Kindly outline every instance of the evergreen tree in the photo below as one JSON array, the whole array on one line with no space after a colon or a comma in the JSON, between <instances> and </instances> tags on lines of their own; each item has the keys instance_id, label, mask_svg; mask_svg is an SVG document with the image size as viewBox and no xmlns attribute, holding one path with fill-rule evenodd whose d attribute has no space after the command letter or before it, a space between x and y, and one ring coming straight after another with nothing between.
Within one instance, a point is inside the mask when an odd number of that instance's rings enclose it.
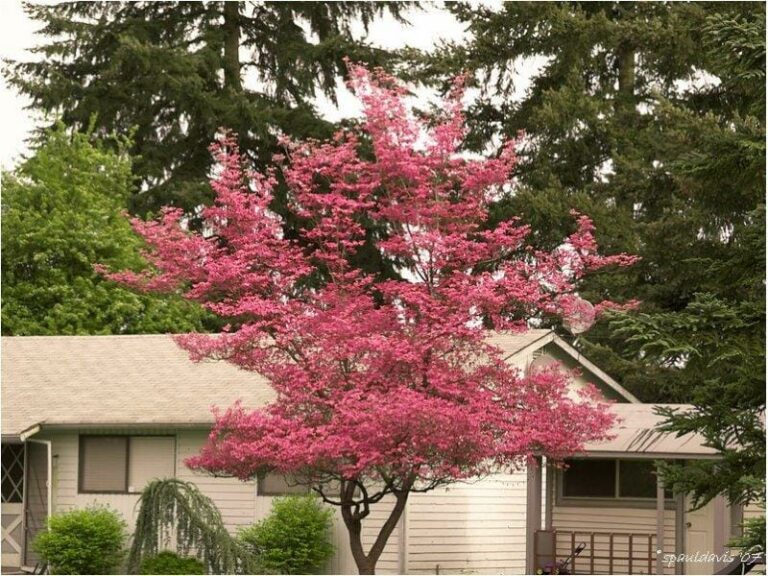
<instances>
[{"instance_id":1,"label":"evergreen tree","mask_svg":"<svg viewBox=\"0 0 768 576\"><path fill-rule=\"evenodd\" d=\"M684 413L664 411L668 418L666 428L679 433L696 432L725 455L722 460L700 461L667 469L668 481L682 484L700 506L722 492L733 502L765 501L766 430L763 423L766 403L765 316L765 17L711 16L704 27L704 49L708 49L721 83L706 94L715 112L701 116L677 109L668 113L678 121L675 136L689 151L670 164L670 173L695 200L692 208L719 215L710 228L700 229L700 248L680 264L698 271L697 292L682 310L616 317L614 321L615 333L644 363L671 366L677 377L681 396L695 404L695 411ZM726 208L732 210L730 217L723 217Z\"/></svg>"},{"instance_id":2,"label":"evergreen tree","mask_svg":"<svg viewBox=\"0 0 768 576\"><path fill-rule=\"evenodd\" d=\"M311 99L320 93L333 98L338 81L345 70L344 57L381 64L388 55L352 38L352 24L359 19L366 28L372 19L386 10L399 18L400 3L345 2L98 2L66 2L54 5L24 4L29 17L42 24L40 32L48 42L32 50L40 56L39 61L10 63L5 72L10 83L32 99L34 109L57 113L67 126L82 130L95 115L98 134L133 134L134 173L141 178L140 193L131 197L130 212L141 214L172 204L190 210L209 200L209 190L206 184L210 165L208 146L219 127L227 127L239 133L239 144L258 168L264 167L276 150L278 133L301 137L329 137L332 127L318 116Z\"/></svg>"},{"instance_id":3,"label":"evergreen tree","mask_svg":"<svg viewBox=\"0 0 768 576\"><path fill-rule=\"evenodd\" d=\"M654 2L510 2L497 9L471 7L458 2L448 7L467 26L473 38L466 44L445 44L431 56L408 52L421 66L414 67L421 78L447 80L462 69L471 71L481 92L469 115L474 130L467 145L480 151L503 136L513 136L523 129L517 189L498 203L493 213L495 223L517 213L533 225L535 243L550 249L572 225L567 214L574 207L594 218L600 243L609 251L638 253L643 261L630 269L596 275L583 290L589 300L638 298L644 312L674 312L684 310L699 292L707 292L713 280L699 259L719 255L726 258L733 244L719 240L718 231L748 222L762 195L762 161L726 175L709 161L710 174L701 173L694 188L680 161L711 138L722 138L721 149L733 154L730 145L745 135L753 145L761 141L760 125L727 125L737 101L751 81L743 77L738 86L727 83L718 50L706 50L708 23L722 17L764 23L764 3ZM646 401L684 401L690 398L678 372L661 365L641 365L603 322L576 344ZM514 70L528 57L540 63L523 95L516 91Z\"/></svg>"},{"instance_id":4,"label":"evergreen tree","mask_svg":"<svg viewBox=\"0 0 768 576\"><path fill-rule=\"evenodd\" d=\"M127 143L117 142L117 152L107 148L86 133L68 133L61 124L48 133L39 149L14 172L3 174L2 216L2 335L104 334L181 332L200 329L204 314L198 306L180 299L135 294L104 280L93 269L95 263L113 266L142 267L142 261L138 254L140 244L122 213L132 189L131 163L124 150Z\"/></svg>"}]
</instances>

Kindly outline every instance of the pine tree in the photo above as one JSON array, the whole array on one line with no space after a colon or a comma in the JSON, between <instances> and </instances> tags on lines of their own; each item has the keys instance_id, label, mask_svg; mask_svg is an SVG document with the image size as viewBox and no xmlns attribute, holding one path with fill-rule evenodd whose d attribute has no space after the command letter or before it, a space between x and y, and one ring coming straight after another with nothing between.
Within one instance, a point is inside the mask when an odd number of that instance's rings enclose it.
<instances>
[{"instance_id":1,"label":"pine tree","mask_svg":"<svg viewBox=\"0 0 768 576\"><path fill-rule=\"evenodd\" d=\"M753 146L761 139L760 127L728 129L721 116L730 99L738 99L750 80L744 77L737 88L720 78L727 72L719 65L718 50L705 50L707 23L714 18L739 18L755 22L763 16L763 3L561 2L510 2L497 9L471 7L458 2L449 8L467 26L473 38L466 44L444 44L434 55L407 53L421 65L414 68L423 80L447 80L462 69L471 71L481 93L470 114L473 131L468 146L479 150L500 139L525 131L517 169L518 189L499 202L492 214L496 223L518 214L533 225L535 243L549 249L572 227L567 214L574 207L594 218L599 240L610 251L630 251L643 257L636 267L595 276L583 290L587 298L640 299L645 312L681 311L712 283L708 272L697 260L730 251L730 244L716 239L717 231L747 221L762 196L762 182L744 184L744 179L764 172L759 161L725 177L710 160L709 186L703 173L695 188L682 173L681 161L710 138L721 138L725 150L748 129ZM687 393L678 373L661 366L643 366L634 361L631 353L603 322L577 344L646 401L683 401ZM541 64L533 74L529 88L520 97L514 71L528 57Z\"/></svg>"},{"instance_id":2,"label":"pine tree","mask_svg":"<svg viewBox=\"0 0 768 576\"><path fill-rule=\"evenodd\" d=\"M92 267L97 263L137 268L144 264L138 254L140 246L121 213L133 188L130 159L125 152L126 142L116 142L116 153L87 133L68 133L61 124L47 133L41 145L30 158L13 172L3 174L2 217L2 335L108 334L181 332L201 329L204 313L198 306L180 299L135 294L104 280Z\"/></svg>"},{"instance_id":3,"label":"pine tree","mask_svg":"<svg viewBox=\"0 0 768 576\"><path fill-rule=\"evenodd\" d=\"M21 93L31 97L34 109L58 114L67 126L83 130L96 115L95 128L99 134L133 134L134 173L141 178L141 193L131 197L131 213L144 214L169 203L190 210L210 199L206 184L210 162L208 146L220 126L237 131L241 146L257 167L263 167L277 149L276 137L280 133L302 138L331 136L331 125L318 116L311 99L320 93L333 98L338 81L345 70L343 57L382 64L388 54L353 39L352 26L357 19L365 26L385 10L399 17L400 3L342 2L66 2L54 5L24 4L28 15L43 26L39 33L48 41L33 50L41 58L34 62L12 62L5 70L6 77Z\"/></svg>"},{"instance_id":4,"label":"pine tree","mask_svg":"<svg viewBox=\"0 0 768 576\"><path fill-rule=\"evenodd\" d=\"M709 52L721 83L703 95L711 100L713 112L702 116L675 107L668 112L678 122L674 137L689 150L670 164L670 174L692 195L691 209L719 216L699 232L699 245L681 265L697 270L696 292L682 310L616 317L613 322L615 333L646 364L655 363L674 367L680 394L696 408L690 412L663 411L668 416L667 429L679 433L696 432L725 455L722 460L703 461L668 468L668 482L677 483L693 494L696 505L703 505L721 492L727 494L731 502L765 501L766 430L763 422L766 404L765 357L765 262L765 15L754 17L718 15L709 17L703 29L705 50Z\"/></svg>"}]
</instances>

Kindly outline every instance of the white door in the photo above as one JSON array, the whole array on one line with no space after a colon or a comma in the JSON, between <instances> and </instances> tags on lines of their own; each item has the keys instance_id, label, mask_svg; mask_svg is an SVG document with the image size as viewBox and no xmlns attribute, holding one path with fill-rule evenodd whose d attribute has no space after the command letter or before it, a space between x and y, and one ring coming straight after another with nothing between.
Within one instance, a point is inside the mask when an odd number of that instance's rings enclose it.
<instances>
[{"instance_id":1,"label":"white door","mask_svg":"<svg viewBox=\"0 0 768 576\"><path fill-rule=\"evenodd\" d=\"M686 532L685 536L686 548L686 556L685 571L686 575L712 574L714 566L711 556L718 553L715 549L714 534L715 512L714 500L700 509L686 512ZM690 502L686 502L686 506L690 506Z\"/></svg>"},{"instance_id":2,"label":"white door","mask_svg":"<svg viewBox=\"0 0 768 576\"><path fill-rule=\"evenodd\" d=\"M20 443L2 443L2 450L2 546L1 563L3 568L18 569L21 565L21 560L23 540L23 491L24 469L24 445Z\"/></svg>"}]
</instances>

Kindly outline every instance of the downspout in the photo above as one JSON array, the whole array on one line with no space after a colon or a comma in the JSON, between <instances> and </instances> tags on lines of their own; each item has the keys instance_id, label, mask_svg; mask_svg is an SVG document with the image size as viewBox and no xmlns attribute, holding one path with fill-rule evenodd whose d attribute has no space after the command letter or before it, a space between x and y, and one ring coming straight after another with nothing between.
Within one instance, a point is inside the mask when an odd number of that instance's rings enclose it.
<instances>
[{"instance_id":1,"label":"downspout","mask_svg":"<svg viewBox=\"0 0 768 576\"><path fill-rule=\"evenodd\" d=\"M21 442L25 442L31 437L39 433L41 429L40 423L35 425L31 426L23 431L19 434L19 438Z\"/></svg>"}]
</instances>

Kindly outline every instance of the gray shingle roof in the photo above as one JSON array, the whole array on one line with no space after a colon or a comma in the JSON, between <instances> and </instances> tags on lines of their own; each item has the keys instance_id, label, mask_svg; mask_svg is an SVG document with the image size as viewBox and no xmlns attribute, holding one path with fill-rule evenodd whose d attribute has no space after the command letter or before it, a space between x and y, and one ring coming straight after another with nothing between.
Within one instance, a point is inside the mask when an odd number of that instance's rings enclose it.
<instances>
[{"instance_id":1,"label":"gray shingle roof","mask_svg":"<svg viewBox=\"0 0 768 576\"><path fill-rule=\"evenodd\" d=\"M266 380L258 374L241 370L225 362L192 362L170 337L165 335L140 335L134 336L2 337L2 435L16 435L33 425L102 424L198 425L212 422L211 406L226 408L240 399L245 407L257 407L269 401L275 395Z\"/></svg>"},{"instance_id":2,"label":"gray shingle roof","mask_svg":"<svg viewBox=\"0 0 768 576\"><path fill-rule=\"evenodd\" d=\"M136 335L131 336L68 336L2 337L2 434L12 436L38 424L52 426L83 425L100 426L121 425L171 426L207 425L213 421L211 406L226 408L239 399L247 409L263 405L275 396L266 379L255 373L241 370L226 362L192 362L168 335ZM536 348L557 340L551 330L531 329L524 333L497 333L489 335L489 341L503 350L507 358L531 347ZM612 386L619 386L606 376Z\"/></svg>"}]
</instances>

